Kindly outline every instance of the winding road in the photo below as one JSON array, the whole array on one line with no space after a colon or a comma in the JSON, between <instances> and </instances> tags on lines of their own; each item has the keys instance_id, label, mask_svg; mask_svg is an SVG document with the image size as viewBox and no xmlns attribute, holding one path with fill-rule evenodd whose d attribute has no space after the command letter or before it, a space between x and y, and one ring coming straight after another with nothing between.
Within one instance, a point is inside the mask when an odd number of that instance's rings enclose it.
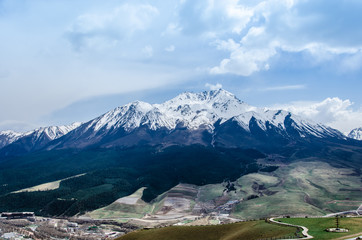
<instances>
[{"instance_id":1,"label":"winding road","mask_svg":"<svg viewBox=\"0 0 362 240\"><path fill-rule=\"evenodd\" d=\"M273 220L276 218L270 218L269 220L274 223L287 226L298 227L303 229L302 232L302 234L306 237L302 238L291 239L289 240L294 240L309 239L313 239L313 236L309 235L308 232L309 229L303 226L296 225L285 223L280 222Z\"/></svg>"}]
</instances>

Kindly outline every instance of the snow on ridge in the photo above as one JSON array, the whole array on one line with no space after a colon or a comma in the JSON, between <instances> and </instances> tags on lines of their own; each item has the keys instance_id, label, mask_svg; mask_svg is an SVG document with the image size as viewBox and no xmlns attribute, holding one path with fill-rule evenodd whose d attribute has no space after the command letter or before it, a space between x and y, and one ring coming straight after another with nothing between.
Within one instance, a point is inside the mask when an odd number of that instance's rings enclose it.
<instances>
[{"instance_id":1,"label":"snow on ridge","mask_svg":"<svg viewBox=\"0 0 362 240\"><path fill-rule=\"evenodd\" d=\"M196 129L203 125L212 126L218 119L222 119L223 122L240 113L251 110L256 108L249 105L239 100L232 94L224 90L216 90L207 92L195 93L186 92L181 94L176 97L161 104L151 104L140 101L136 101L114 109L93 120L87 127L86 131L91 128L97 131L103 128L109 130L113 127L116 128L123 127L126 131L130 131L142 125L148 125L150 129L155 130L164 127L168 129L174 129L180 121L187 127L191 129Z\"/></svg>"},{"instance_id":2,"label":"snow on ridge","mask_svg":"<svg viewBox=\"0 0 362 240\"><path fill-rule=\"evenodd\" d=\"M88 122L81 131L84 133L90 131L91 136L102 130L102 135L106 134L110 131L121 128L128 132L130 132L139 127L146 126L148 129L155 130L163 128L170 130L174 129L179 125L183 126L191 130L205 128L212 133L218 120L222 124L231 119L237 121L239 125L247 131L250 131L249 126L251 118L254 117L259 127L265 131L272 126L286 132L285 120L288 116L292 119L292 127L299 132L301 136L312 135L317 137L330 136L337 136L336 130L324 126L302 118L287 111L281 110L273 110L251 106L240 100L233 94L225 90L219 89L220 90L206 91L199 93L184 92L173 98L160 104L150 104L145 102L139 101L132 102L114 109Z\"/></svg>"},{"instance_id":3,"label":"snow on ridge","mask_svg":"<svg viewBox=\"0 0 362 240\"><path fill-rule=\"evenodd\" d=\"M1 148L16 141L17 140L24 134L22 133L17 132L10 130L6 130L4 131L0 131L0 148Z\"/></svg>"},{"instance_id":4,"label":"snow on ridge","mask_svg":"<svg viewBox=\"0 0 362 240\"><path fill-rule=\"evenodd\" d=\"M56 139L62 136L63 136L69 132L80 126L81 124L80 122L76 122L70 125L54 126L53 126L42 128L39 131L39 133L44 133L52 140Z\"/></svg>"},{"instance_id":5,"label":"snow on ridge","mask_svg":"<svg viewBox=\"0 0 362 240\"><path fill-rule=\"evenodd\" d=\"M80 122L76 122L69 125L56 126L42 127L26 132L22 133L11 131L13 130L0 131L0 148L2 148L17 141L18 140L24 137L31 137L31 141L35 143L36 142L44 137L48 138L49 140L53 140L63 136L70 132L71 131L82 125L82 123Z\"/></svg>"},{"instance_id":6,"label":"snow on ridge","mask_svg":"<svg viewBox=\"0 0 362 240\"><path fill-rule=\"evenodd\" d=\"M40 138L41 136L45 134L50 140L53 140L63 136L73 130L80 126L81 126L82 123L80 122L76 122L69 125L55 126L42 127L25 133L20 137L28 136L34 134L33 138L36 140Z\"/></svg>"},{"instance_id":7,"label":"snow on ridge","mask_svg":"<svg viewBox=\"0 0 362 240\"><path fill-rule=\"evenodd\" d=\"M10 130L3 130L5 131L0 131L0 135L6 136L13 137L21 136L23 133L18 132Z\"/></svg>"},{"instance_id":8,"label":"snow on ridge","mask_svg":"<svg viewBox=\"0 0 362 240\"><path fill-rule=\"evenodd\" d=\"M362 140L362 127L354 129L348 134L348 137L356 140Z\"/></svg>"},{"instance_id":9,"label":"snow on ridge","mask_svg":"<svg viewBox=\"0 0 362 240\"><path fill-rule=\"evenodd\" d=\"M114 110L110 111L95 119L88 126L86 130L93 127L95 132L104 127L108 130L113 127L119 127L123 126L127 130L131 129L135 127L139 127L142 118L145 114L153 109L153 105L145 102L139 101L133 102L120 107L115 108Z\"/></svg>"},{"instance_id":10,"label":"snow on ridge","mask_svg":"<svg viewBox=\"0 0 362 240\"><path fill-rule=\"evenodd\" d=\"M198 128L201 125L213 125L217 120L221 119L221 123L222 123L235 116L241 113L258 109L241 101L232 94L224 90L220 89L217 90L199 93L188 93L190 92L183 93L172 99L161 104L156 104L156 107L160 109L160 111L168 116L174 121L179 120L183 121L184 125L192 129Z\"/></svg>"},{"instance_id":11,"label":"snow on ridge","mask_svg":"<svg viewBox=\"0 0 362 240\"><path fill-rule=\"evenodd\" d=\"M264 130L264 131L267 130L267 122L275 127L276 127L280 129L285 130L285 126L284 123L286 116L290 114L290 113L285 111L279 110L267 110L257 109L260 111L249 111L241 114L234 117L233 118L241 127L250 132L249 124L252 118L255 118L256 122L260 128Z\"/></svg>"},{"instance_id":12,"label":"snow on ridge","mask_svg":"<svg viewBox=\"0 0 362 240\"><path fill-rule=\"evenodd\" d=\"M242 128L249 132L250 132L249 124L252 117L254 117L259 127L265 131L267 130L267 123L283 131L286 131L285 119L289 116L292 121L292 127L299 132L300 137L305 137L305 134L311 135L315 137L322 138L327 136L332 137L336 137L343 138L342 134L337 130L333 129L322 124L316 123L312 121L306 120L297 115L295 115L290 112L283 110L270 110L266 109L258 112L252 111L246 112L232 118L242 127Z\"/></svg>"}]
</instances>

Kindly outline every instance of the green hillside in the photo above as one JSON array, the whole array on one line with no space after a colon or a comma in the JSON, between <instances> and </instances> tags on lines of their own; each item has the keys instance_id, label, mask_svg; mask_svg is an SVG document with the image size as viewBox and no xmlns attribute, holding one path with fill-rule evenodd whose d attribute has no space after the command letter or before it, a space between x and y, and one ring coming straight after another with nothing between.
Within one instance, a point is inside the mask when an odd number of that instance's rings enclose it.
<instances>
[{"instance_id":1,"label":"green hillside","mask_svg":"<svg viewBox=\"0 0 362 240\"><path fill-rule=\"evenodd\" d=\"M308 233L316 239L321 240L334 239L338 239L347 236L353 235L359 233L362 235L362 217L357 218L340 218L339 220L341 228L347 228L350 232L342 233L326 232L325 229L327 228L336 227L336 222L335 218L292 218L278 219L279 221L292 224L305 226L309 229Z\"/></svg>"},{"instance_id":2,"label":"green hillside","mask_svg":"<svg viewBox=\"0 0 362 240\"><path fill-rule=\"evenodd\" d=\"M362 204L360 175L350 168L336 168L327 163L318 161L314 159L304 159L303 161L299 161L280 168L272 173L260 173L246 175L237 180L235 186L237 194L236 198L246 198L254 195L254 198L242 202L235 207L233 215L243 219L249 219L265 217L273 215L308 215L321 216L330 213L357 209L360 204Z\"/></svg>"}]
</instances>

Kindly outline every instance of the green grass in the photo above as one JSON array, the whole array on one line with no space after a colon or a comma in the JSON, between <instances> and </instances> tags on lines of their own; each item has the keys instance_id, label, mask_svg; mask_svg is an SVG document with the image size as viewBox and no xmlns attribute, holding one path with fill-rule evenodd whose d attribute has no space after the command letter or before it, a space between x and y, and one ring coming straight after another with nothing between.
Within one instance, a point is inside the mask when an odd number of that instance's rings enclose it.
<instances>
[{"instance_id":1,"label":"green grass","mask_svg":"<svg viewBox=\"0 0 362 240\"><path fill-rule=\"evenodd\" d=\"M237 205L233 214L236 218L237 217L245 219L252 218L261 218L278 214L283 215L297 215L301 214L314 215L323 215L323 212L317 208L302 201L305 194L293 192L289 192L285 191L275 195L266 197L262 197L246 201L241 203Z\"/></svg>"},{"instance_id":2,"label":"green grass","mask_svg":"<svg viewBox=\"0 0 362 240\"><path fill-rule=\"evenodd\" d=\"M199 200L200 201L204 202L211 201L217 198L218 197L222 196L223 192L223 190L226 188L221 184L209 184L200 187Z\"/></svg>"},{"instance_id":3,"label":"green grass","mask_svg":"<svg viewBox=\"0 0 362 240\"><path fill-rule=\"evenodd\" d=\"M308 215L321 216L329 213L357 209L362 202L360 196L360 176L353 175L353 169L345 168L336 168L324 162L316 161L313 159L306 159L303 161L293 163L287 166L281 167L273 173L262 173L245 175L238 179L236 183L237 193L239 197L245 199L234 208L233 216L246 219L252 219L266 217L273 215ZM259 198L248 200L244 198L251 195L258 195ZM261 189L256 189L251 186L255 185L263 188Z\"/></svg>"},{"instance_id":4,"label":"green grass","mask_svg":"<svg viewBox=\"0 0 362 240\"><path fill-rule=\"evenodd\" d=\"M172 240L223 240L229 240L246 239L250 240L268 238L272 237L277 238L289 236L294 236L297 230L296 228L292 227L278 226L280 225L266 223L265 221L250 221L248 222L243 222L231 224L211 226L192 226L188 227L184 226L175 226L162 228L158 229L144 230L133 232L119 238L117 240Z\"/></svg>"},{"instance_id":5,"label":"green grass","mask_svg":"<svg viewBox=\"0 0 362 240\"><path fill-rule=\"evenodd\" d=\"M307 227L309 229L308 233L314 237L314 239L322 240L329 239L334 239L362 232L362 218L340 218L340 227L349 229L349 232L345 233L340 233L326 232L325 229L336 226L335 218L285 218L283 219L277 219L283 222Z\"/></svg>"}]
</instances>

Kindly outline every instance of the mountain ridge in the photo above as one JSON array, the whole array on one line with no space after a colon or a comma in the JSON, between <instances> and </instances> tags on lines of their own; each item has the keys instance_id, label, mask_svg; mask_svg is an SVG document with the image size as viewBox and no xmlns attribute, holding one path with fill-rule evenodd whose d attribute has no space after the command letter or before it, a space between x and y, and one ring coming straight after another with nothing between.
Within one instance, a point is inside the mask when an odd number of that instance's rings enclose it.
<instances>
[{"instance_id":1,"label":"mountain ridge","mask_svg":"<svg viewBox=\"0 0 362 240\"><path fill-rule=\"evenodd\" d=\"M223 139L223 144L235 145L234 142L225 142L225 137L219 135L224 133L219 129L228 128L226 124L233 125L234 132L242 132L245 138L256 138L259 145L265 144L265 138L270 137L291 139L301 141L311 138L328 138L340 140L346 140L345 136L337 130L319 123L304 119L290 112L282 110L271 110L252 106L238 99L234 94L222 89L207 91L197 93L185 92L161 104L152 104L140 101L135 101L116 108L83 124L78 124L65 130L66 126L42 128L19 137L0 150L2 154L8 155L44 149L48 150L70 148L82 148L96 146L107 147L122 146L127 147L142 144L155 145L200 144L208 146L218 144L217 139ZM22 150L21 144L25 146Z\"/></svg>"},{"instance_id":2,"label":"mountain ridge","mask_svg":"<svg viewBox=\"0 0 362 240\"><path fill-rule=\"evenodd\" d=\"M15 151L19 151L21 153L25 153L31 151L40 149L50 142L65 135L76 128L82 124L80 122L76 122L69 125L56 126L42 127L23 133L16 132L9 130L0 132L0 149L4 148L11 152Z\"/></svg>"},{"instance_id":3,"label":"mountain ridge","mask_svg":"<svg viewBox=\"0 0 362 240\"><path fill-rule=\"evenodd\" d=\"M62 148L68 148L74 146L82 147L100 145L105 147L138 145L141 141L152 145L163 144L168 145L197 143L205 145L213 145L216 132L221 133L215 129L231 122L236 122L235 131L242 131L249 135L256 135L258 131L262 133L270 132L274 135L282 135L289 138L309 138L307 137L345 139L344 135L337 130L302 118L289 112L281 110L267 110L251 106L240 100L234 95L224 90L218 90L195 93L185 92L161 104L152 104L136 101L114 109L92 120L85 123L74 131L49 145L47 149Z\"/></svg>"}]
</instances>

